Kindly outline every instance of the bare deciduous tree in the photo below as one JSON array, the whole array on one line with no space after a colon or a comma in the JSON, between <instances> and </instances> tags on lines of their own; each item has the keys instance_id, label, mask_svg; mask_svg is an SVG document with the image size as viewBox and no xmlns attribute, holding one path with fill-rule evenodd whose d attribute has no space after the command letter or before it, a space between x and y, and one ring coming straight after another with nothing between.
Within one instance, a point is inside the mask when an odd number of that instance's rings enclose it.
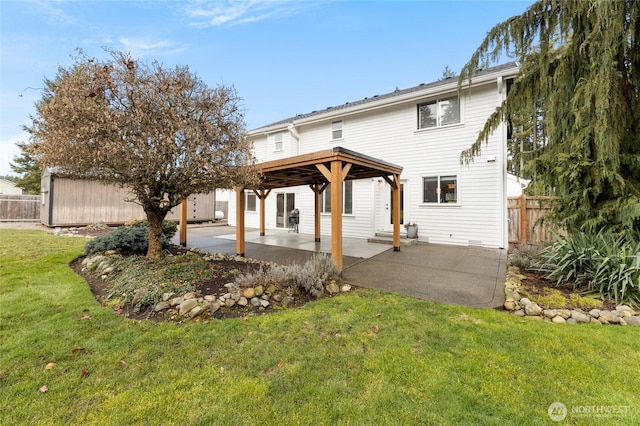
<instances>
[{"instance_id":1,"label":"bare deciduous tree","mask_svg":"<svg viewBox=\"0 0 640 426\"><path fill-rule=\"evenodd\" d=\"M186 67L164 68L157 62L145 64L122 52L109 51L109 59L103 61L87 57L82 51L69 68L59 68L55 80L46 80L43 96L36 104L36 115L31 117L31 124L25 128L31 135L31 151L42 165L51 167L72 177L96 180L129 188L133 196L131 200L141 205L145 212L150 226L148 258L159 258L162 254L160 239L162 231L161 225L168 212L191 194L208 192L216 188L230 188L236 185L249 185L256 181L251 145L246 137L240 99L232 87L221 86L210 88Z\"/></svg>"}]
</instances>

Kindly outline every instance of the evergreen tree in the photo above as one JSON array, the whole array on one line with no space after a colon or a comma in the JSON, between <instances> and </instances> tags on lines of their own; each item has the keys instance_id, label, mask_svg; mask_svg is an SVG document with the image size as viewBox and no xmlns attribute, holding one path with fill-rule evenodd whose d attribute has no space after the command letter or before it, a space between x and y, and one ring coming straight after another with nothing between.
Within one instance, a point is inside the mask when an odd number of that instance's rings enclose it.
<instances>
[{"instance_id":1,"label":"evergreen tree","mask_svg":"<svg viewBox=\"0 0 640 426\"><path fill-rule=\"evenodd\" d=\"M21 154L15 157L13 161L9 163L11 170L19 175L13 179L17 187L21 188L27 191L28 194L35 195L40 194L42 169L33 157L29 152L29 144L20 142L15 144L21 149Z\"/></svg>"},{"instance_id":2,"label":"evergreen tree","mask_svg":"<svg viewBox=\"0 0 640 426\"><path fill-rule=\"evenodd\" d=\"M606 0L580 1L539 0L521 15L515 16L493 28L461 71L460 86L469 83L477 70L496 62L504 51L519 58L521 68L504 102L489 119L475 143L461 155L462 161L469 162L479 153L484 142L501 121L534 111L543 111L541 115L533 114L540 120L542 143L532 156L531 169L546 186L553 189L558 198L552 207L552 219L569 230L610 228L622 231L640 231L640 2L632 0L612 1Z\"/></svg>"}]
</instances>

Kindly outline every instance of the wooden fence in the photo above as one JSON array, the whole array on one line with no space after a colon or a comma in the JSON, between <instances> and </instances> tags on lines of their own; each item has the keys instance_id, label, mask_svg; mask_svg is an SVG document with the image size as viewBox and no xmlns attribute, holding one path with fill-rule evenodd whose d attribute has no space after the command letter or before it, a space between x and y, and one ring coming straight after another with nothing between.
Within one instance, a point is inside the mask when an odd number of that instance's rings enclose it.
<instances>
[{"instance_id":1,"label":"wooden fence","mask_svg":"<svg viewBox=\"0 0 640 426\"><path fill-rule=\"evenodd\" d=\"M553 197L538 196L526 197L523 195L519 197L508 197L508 216L509 238L509 243L535 243L549 241L555 241L552 231L559 231L546 224L544 225L539 224L539 220L550 210L550 203Z\"/></svg>"},{"instance_id":2,"label":"wooden fence","mask_svg":"<svg viewBox=\"0 0 640 426\"><path fill-rule=\"evenodd\" d=\"M38 221L40 220L40 215L41 197L37 195L0 195L0 222Z\"/></svg>"}]
</instances>

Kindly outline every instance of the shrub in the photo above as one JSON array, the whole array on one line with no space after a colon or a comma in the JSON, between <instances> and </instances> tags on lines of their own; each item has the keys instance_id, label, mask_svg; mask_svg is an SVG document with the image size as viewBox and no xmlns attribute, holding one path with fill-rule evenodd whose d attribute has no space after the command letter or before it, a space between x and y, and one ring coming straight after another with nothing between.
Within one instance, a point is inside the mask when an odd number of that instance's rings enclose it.
<instances>
[{"instance_id":1,"label":"shrub","mask_svg":"<svg viewBox=\"0 0 640 426\"><path fill-rule=\"evenodd\" d=\"M177 232L178 226L177 222L168 220L164 220L162 223L162 232L165 237L170 240ZM135 220L125 223L125 226L129 227L140 228L149 228L148 220Z\"/></svg>"},{"instance_id":2,"label":"shrub","mask_svg":"<svg viewBox=\"0 0 640 426\"><path fill-rule=\"evenodd\" d=\"M113 231L96 237L88 242L85 246L85 253L86 255L102 252L109 250L115 250L121 252L130 252L143 254L147 252L148 246L148 228L142 227L134 227L122 226L117 228ZM163 234L161 241L163 248L168 248L171 244L169 240Z\"/></svg>"},{"instance_id":3,"label":"shrub","mask_svg":"<svg viewBox=\"0 0 640 426\"><path fill-rule=\"evenodd\" d=\"M577 233L567 237L558 237L558 241L543 251L542 255L544 262L538 270L546 274L547 279L555 280L557 284L564 282L572 282L575 290L587 293L597 294L618 303L623 302L636 305L640 303L640 242L629 236L615 234L608 232Z\"/></svg>"},{"instance_id":4,"label":"shrub","mask_svg":"<svg viewBox=\"0 0 640 426\"><path fill-rule=\"evenodd\" d=\"M524 271L534 269L539 266L542 260L541 253L547 246L543 244L519 244L509 251L508 262L510 266L515 266Z\"/></svg>"},{"instance_id":5,"label":"shrub","mask_svg":"<svg viewBox=\"0 0 640 426\"><path fill-rule=\"evenodd\" d=\"M266 271L262 268L254 273L242 275L236 278L235 283L240 287L254 287L258 285L265 285L272 284L282 288L292 287L303 291L315 297L319 295L324 289L324 285L328 282L331 277L338 275L338 271L333 263L332 259L326 255L321 253L315 255L303 265L294 264L289 266L277 265L273 265Z\"/></svg>"}]
</instances>

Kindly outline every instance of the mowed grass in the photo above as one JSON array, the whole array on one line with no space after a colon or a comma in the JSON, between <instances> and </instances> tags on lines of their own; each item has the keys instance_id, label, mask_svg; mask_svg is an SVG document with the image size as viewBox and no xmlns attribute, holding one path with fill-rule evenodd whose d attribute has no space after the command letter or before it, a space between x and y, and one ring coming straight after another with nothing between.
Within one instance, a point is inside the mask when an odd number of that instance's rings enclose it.
<instances>
[{"instance_id":1,"label":"mowed grass","mask_svg":"<svg viewBox=\"0 0 640 426\"><path fill-rule=\"evenodd\" d=\"M551 403L563 402L570 410L563 424L639 424L640 329L620 326L563 326L517 318L490 309L480 310L438 304L381 292L364 290L263 316L182 324L133 321L97 304L85 282L70 269L67 263L82 253L84 239L51 236L41 231L0 230L0 425L127 425L146 424L161 425L266 424L299 425L517 424L522 425L553 424L546 411ZM610 418L571 411L573 407L621 407L624 413Z\"/></svg>"}]
</instances>

